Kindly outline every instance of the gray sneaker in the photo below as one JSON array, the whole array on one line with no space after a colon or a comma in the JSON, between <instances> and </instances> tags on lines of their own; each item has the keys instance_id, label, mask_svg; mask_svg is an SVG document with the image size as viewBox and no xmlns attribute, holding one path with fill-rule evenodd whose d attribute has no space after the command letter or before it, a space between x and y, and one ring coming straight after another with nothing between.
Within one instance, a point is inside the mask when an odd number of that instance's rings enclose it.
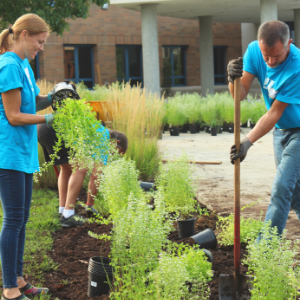
<instances>
[{"instance_id":1,"label":"gray sneaker","mask_svg":"<svg viewBox=\"0 0 300 300\"><path fill-rule=\"evenodd\" d=\"M86 208L86 212L88 217L92 217L100 215L98 211L93 207L89 208Z\"/></svg>"},{"instance_id":2,"label":"gray sneaker","mask_svg":"<svg viewBox=\"0 0 300 300\"><path fill-rule=\"evenodd\" d=\"M75 214L68 218L66 218L62 215L60 219L60 225L63 227L68 227L66 228L73 227L79 227L84 225L85 221L86 220L82 217Z\"/></svg>"}]
</instances>

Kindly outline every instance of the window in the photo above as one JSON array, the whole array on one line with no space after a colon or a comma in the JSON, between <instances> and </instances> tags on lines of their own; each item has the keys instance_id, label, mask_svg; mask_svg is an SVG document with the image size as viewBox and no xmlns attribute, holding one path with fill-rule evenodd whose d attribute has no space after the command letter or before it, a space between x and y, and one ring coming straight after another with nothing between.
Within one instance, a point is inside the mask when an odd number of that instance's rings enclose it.
<instances>
[{"instance_id":1,"label":"window","mask_svg":"<svg viewBox=\"0 0 300 300\"><path fill-rule=\"evenodd\" d=\"M142 66L142 50L141 46L129 45L131 46L124 46L116 45L117 68L117 80L121 82L125 81L126 82L130 81L131 86L133 86L143 82L142 73L143 75Z\"/></svg>"},{"instance_id":2,"label":"window","mask_svg":"<svg viewBox=\"0 0 300 300\"><path fill-rule=\"evenodd\" d=\"M226 73L225 58L226 46L214 46L213 50L214 52L214 82L217 86L218 85L226 84Z\"/></svg>"},{"instance_id":3,"label":"window","mask_svg":"<svg viewBox=\"0 0 300 300\"><path fill-rule=\"evenodd\" d=\"M64 71L66 80L74 81L76 83L83 81L85 85L89 88L93 88L94 83L93 68L93 58L92 47L87 45L71 46L73 45L65 45L64 48Z\"/></svg>"},{"instance_id":4,"label":"window","mask_svg":"<svg viewBox=\"0 0 300 300\"><path fill-rule=\"evenodd\" d=\"M181 46L163 46L163 87L174 86L186 86L186 74L185 51L185 47Z\"/></svg>"},{"instance_id":5,"label":"window","mask_svg":"<svg viewBox=\"0 0 300 300\"><path fill-rule=\"evenodd\" d=\"M37 54L34 60L29 60L30 65L34 73L35 79L36 80L38 80L40 78L39 65L39 54Z\"/></svg>"}]
</instances>

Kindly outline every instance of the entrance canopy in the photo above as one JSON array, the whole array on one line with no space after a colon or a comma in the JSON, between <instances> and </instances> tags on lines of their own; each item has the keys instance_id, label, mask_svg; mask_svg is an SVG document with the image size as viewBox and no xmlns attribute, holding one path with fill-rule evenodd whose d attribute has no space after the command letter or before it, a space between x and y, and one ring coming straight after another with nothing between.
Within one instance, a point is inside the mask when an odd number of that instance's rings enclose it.
<instances>
[{"instance_id":1,"label":"entrance canopy","mask_svg":"<svg viewBox=\"0 0 300 300\"><path fill-rule=\"evenodd\" d=\"M157 4L157 14L162 16L191 19L197 19L202 16L213 16L212 22L221 22L228 23L232 22L243 23L260 23L261 5L261 0L180 0L110 0L110 3L121 7L138 11L141 11L141 4ZM273 4L277 2L278 19L286 22L294 20L293 9L300 9L300 0L263 0L266 4L269 2Z\"/></svg>"}]
</instances>

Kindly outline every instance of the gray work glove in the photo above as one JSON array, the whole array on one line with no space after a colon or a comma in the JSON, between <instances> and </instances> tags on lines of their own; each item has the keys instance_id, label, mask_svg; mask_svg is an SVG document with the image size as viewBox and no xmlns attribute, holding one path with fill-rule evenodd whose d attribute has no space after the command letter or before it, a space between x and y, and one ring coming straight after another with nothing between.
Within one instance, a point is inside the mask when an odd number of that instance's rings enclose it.
<instances>
[{"instance_id":1,"label":"gray work glove","mask_svg":"<svg viewBox=\"0 0 300 300\"><path fill-rule=\"evenodd\" d=\"M238 59L234 59L229 61L227 68L228 76L228 81L233 84L235 78L241 78L243 73L243 58L239 57Z\"/></svg>"},{"instance_id":2,"label":"gray work glove","mask_svg":"<svg viewBox=\"0 0 300 300\"><path fill-rule=\"evenodd\" d=\"M247 152L252 145L253 145L247 137L246 137L241 141L240 146L240 150L237 154L237 150L236 145L234 145L231 147L230 156L231 163L234 164L234 160L240 158L240 162L241 162L245 159Z\"/></svg>"},{"instance_id":3,"label":"gray work glove","mask_svg":"<svg viewBox=\"0 0 300 300\"><path fill-rule=\"evenodd\" d=\"M52 103L53 90L52 90L48 93L47 98L50 103Z\"/></svg>"},{"instance_id":4,"label":"gray work glove","mask_svg":"<svg viewBox=\"0 0 300 300\"><path fill-rule=\"evenodd\" d=\"M50 114L46 114L45 117L46 122L48 127L51 128L52 128L53 123L54 119L54 116L51 112Z\"/></svg>"}]
</instances>

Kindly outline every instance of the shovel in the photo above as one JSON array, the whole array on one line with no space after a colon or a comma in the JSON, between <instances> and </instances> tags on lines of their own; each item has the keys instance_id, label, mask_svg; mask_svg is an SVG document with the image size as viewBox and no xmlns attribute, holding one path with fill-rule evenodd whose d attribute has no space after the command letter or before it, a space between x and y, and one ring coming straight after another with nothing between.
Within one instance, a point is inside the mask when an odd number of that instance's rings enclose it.
<instances>
[{"instance_id":1,"label":"shovel","mask_svg":"<svg viewBox=\"0 0 300 300\"><path fill-rule=\"evenodd\" d=\"M240 159L236 159L234 163L234 275L220 274L219 296L219 300L246 300L251 299L250 289L252 288L251 277L240 274L240 203ZM236 78L234 81L234 108L235 106L234 115L234 142L236 146L238 153L240 146L240 93L241 87L240 78Z\"/></svg>"}]
</instances>

